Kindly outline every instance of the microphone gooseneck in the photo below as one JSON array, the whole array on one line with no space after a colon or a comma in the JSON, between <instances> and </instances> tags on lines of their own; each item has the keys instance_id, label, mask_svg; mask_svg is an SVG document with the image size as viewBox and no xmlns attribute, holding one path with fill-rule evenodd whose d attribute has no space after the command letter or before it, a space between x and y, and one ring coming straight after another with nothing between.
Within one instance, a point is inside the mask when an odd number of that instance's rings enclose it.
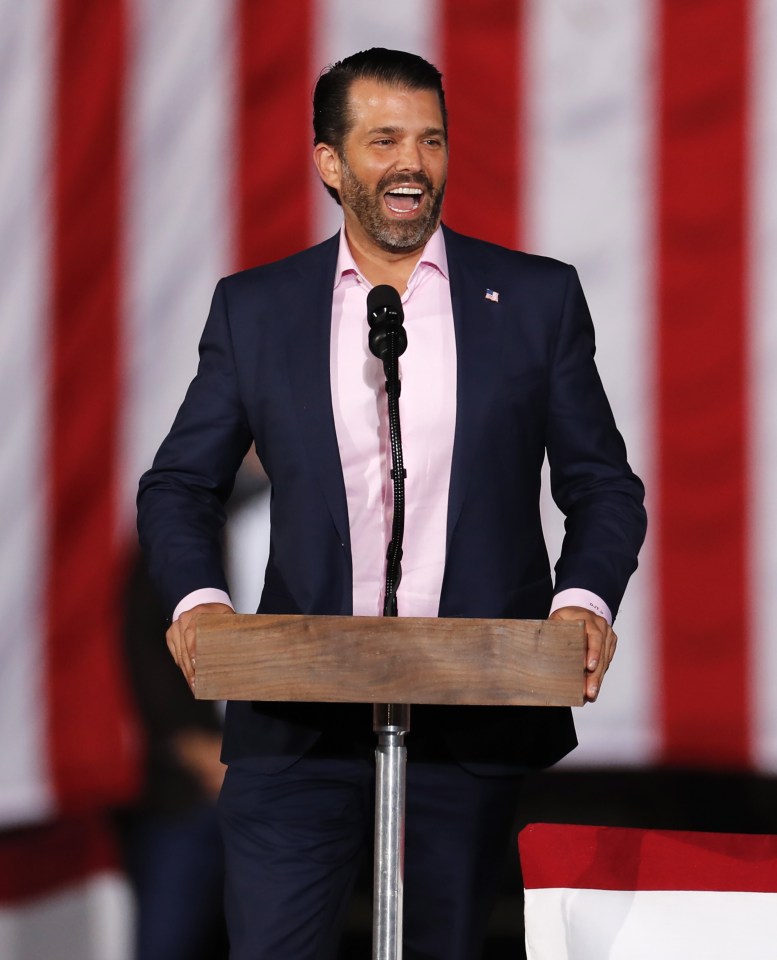
<instances>
[{"instance_id":1,"label":"microphone gooseneck","mask_svg":"<svg viewBox=\"0 0 777 960\"><path fill-rule=\"evenodd\" d=\"M407 349L407 334L403 326L404 314L400 296L397 290L389 285L379 285L371 289L367 298L368 323L370 328L368 340L371 352L383 362L386 379L386 387L392 460L393 502L392 534L387 554L384 616L398 616L397 592L401 578L401 564L404 527L405 482L406 473L403 463L399 409L400 384L398 358Z\"/></svg>"}]
</instances>

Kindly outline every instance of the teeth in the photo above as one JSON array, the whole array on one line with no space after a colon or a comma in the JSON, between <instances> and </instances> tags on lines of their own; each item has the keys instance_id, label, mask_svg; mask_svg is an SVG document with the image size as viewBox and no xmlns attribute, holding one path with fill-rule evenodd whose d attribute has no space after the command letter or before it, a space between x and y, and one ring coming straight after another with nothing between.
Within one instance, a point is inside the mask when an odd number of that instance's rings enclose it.
<instances>
[{"instance_id":1,"label":"teeth","mask_svg":"<svg viewBox=\"0 0 777 960\"><path fill-rule=\"evenodd\" d=\"M420 195L424 192L420 188L406 187L400 187L389 190L389 193L395 194L408 195Z\"/></svg>"}]
</instances>

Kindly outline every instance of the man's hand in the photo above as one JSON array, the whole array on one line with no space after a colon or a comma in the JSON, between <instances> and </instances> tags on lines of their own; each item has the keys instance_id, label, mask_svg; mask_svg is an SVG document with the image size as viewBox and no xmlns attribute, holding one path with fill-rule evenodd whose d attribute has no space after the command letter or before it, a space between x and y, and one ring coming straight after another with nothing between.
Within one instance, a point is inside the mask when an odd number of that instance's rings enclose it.
<instances>
[{"instance_id":1,"label":"man's hand","mask_svg":"<svg viewBox=\"0 0 777 960\"><path fill-rule=\"evenodd\" d=\"M603 678L615 653L617 642L617 636L605 619L584 608L575 606L567 606L554 610L549 619L576 621L582 620L585 624L587 643L585 668L586 674L585 699L591 703L597 699Z\"/></svg>"},{"instance_id":2,"label":"man's hand","mask_svg":"<svg viewBox=\"0 0 777 960\"><path fill-rule=\"evenodd\" d=\"M191 689L194 690L195 680L195 662L196 652L195 627L196 621L201 613L222 613L234 614L235 612L230 606L220 603L207 603L198 605L187 611L183 612L175 622L167 629L166 638L168 648L176 663L183 673Z\"/></svg>"}]
</instances>

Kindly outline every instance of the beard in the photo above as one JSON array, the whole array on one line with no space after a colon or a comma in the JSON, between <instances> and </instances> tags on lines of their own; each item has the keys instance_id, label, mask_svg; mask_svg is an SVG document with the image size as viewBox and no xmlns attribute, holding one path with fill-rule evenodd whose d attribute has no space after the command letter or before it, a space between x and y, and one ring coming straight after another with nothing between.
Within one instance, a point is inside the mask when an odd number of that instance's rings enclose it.
<instances>
[{"instance_id":1,"label":"beard","mask_svg":"<svg viewBox=\"0 0 777 960\"><path fill-rule=\"evenodd\" d=\"M399 252L408 252L424 247L438 226L445 189L445 181L436 189L427 176L420 172L412 174L391 174L381 179L373 191L354 174L347 161L343 158L340 192L341 203L348 206L356 216L360 224L372 241L383 250L390 253ZM383 195L392 186L401 184L414 184L426 190L425 211L413 220L395 220L385 213Z\"/></svg>"}]
</instances>

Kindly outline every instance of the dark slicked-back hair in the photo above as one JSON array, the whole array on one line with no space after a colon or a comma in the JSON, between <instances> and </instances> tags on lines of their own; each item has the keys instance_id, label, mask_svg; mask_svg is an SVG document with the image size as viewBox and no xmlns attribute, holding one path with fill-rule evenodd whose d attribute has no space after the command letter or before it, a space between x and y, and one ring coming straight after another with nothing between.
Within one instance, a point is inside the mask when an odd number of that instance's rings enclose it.
<instances>
[{"instance_id":1,"label":"dark slicked-back hair","mask_svg":"<svg viewBox=\"0 0 777 960\"><path fill-rule=\"evenodd\" d=\"M319 77L314 91L313 108L314 144L323 143L330 145L342 156L344 141L352 123L349 108L349 92L354 81L363 79L376 81L391 86L413 90L430 90L436 93L439 100L444 130L447 138L447 114L441 74L431 63L414 54L382 48L371 48L348 57L326 68ZM340 200L336 190L325 184L327 191L339 204Z\"/></svg>"}]
</instances>

